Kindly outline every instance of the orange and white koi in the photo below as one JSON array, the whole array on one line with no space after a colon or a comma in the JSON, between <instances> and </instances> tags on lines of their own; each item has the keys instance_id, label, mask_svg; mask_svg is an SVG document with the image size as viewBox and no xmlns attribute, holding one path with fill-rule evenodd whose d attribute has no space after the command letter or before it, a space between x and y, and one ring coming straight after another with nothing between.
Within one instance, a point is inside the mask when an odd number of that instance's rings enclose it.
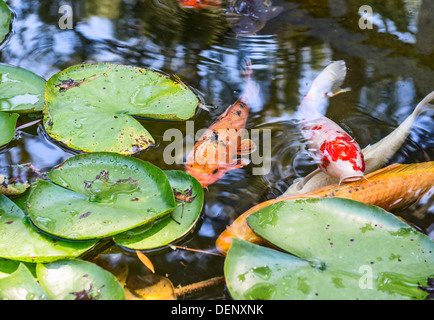
<instances>
[{"instance_id":1,"label":"orange and white koi","mask_svg":"<svg viewBox=\"0 0 434 320\"><path fill-rule=\"evenodd\" d=\"M324 107L328 105L328 98L346 90L340 88L346 74L346 67L344 61L336 61L323 70L313 83L311 88L302 101L298 109L300 117L302 132L307 143L308 149L321 170L330 175L339 178L340 182L345 182L358 180L364 177L365 166L362 152L360 147L355 140L338 125L333 121L322 115Z\"/></svg>"},{"instance_id":2,"label":"orange and white koi","mask_svg":"<svg viewBox=\"0 0 434 320\"><path fill-rule=\"evenodd\" d=\"M405 206L413 202L422 197L422 195L434 189L434 161L429 162L410 164L394 164L376 171L366 176L367 180L360 180L351 182L341 185L336 184L324 187L307 193L268 200L258 204L242 214L229 226L220 235L216 242L217 249L225 254L232 244L232 238L237 238L258 244L263 244L265 241L253 232L246 220L249 215L276 202L294 199L309 198L314 198L337 197L355 200L371 205L379 206L387 211Z\"/></svg>"},{"instance_id":3,"label":"orange and white koi","mask_svg":"<svg viewBox=\"0 0 434 320\"><path fill-rule=\"evenodd\" d=\"M257 148L253 141L244 138L246 132L245 128L250 109L249 105L253 102L258 93L258 88L256 83L251 80L251 69L248 75L247 85L245 91L237 101L226 109L224 113L220 115L202 135L188 156L185 164L186 172L193 176L205 187L215 182L224 176L228 171L241 168L249 164L250 160L243 158L236 159L236 155L244 155L252 152Z\"/></svg>"}]
</instances>

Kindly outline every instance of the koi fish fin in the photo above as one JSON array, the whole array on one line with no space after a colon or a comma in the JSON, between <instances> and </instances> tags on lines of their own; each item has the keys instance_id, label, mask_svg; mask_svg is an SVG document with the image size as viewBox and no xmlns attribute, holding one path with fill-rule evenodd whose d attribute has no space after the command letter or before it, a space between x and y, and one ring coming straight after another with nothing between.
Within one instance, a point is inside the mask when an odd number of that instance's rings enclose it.
<instances>
[{"instance_id":1,"label":"koi fish fin","mask_svg":"<svg viewBox=\"0 0 434 320\"><path fill-rule=\"evenodd\" d=\"M233 170L239 169L249 164L250 162L250 160L243 158L239 158L241 159L235 159L230 163L227 165L225 169L228 171Z\"/></svg>"},{"instance_id":2,"label":"koi fish fin","mask_svg":"<svg viewBox=\"0 0 434 320\"><path fill-rule=\"evenodd\" d=\"M323 171L319 168L317 168L317 169L313 171L303 178L302 178L298 181L296 186L297 190L301 190L309 180L313 178L316 175Z\"/></svg>"},{"instance_id":3,"label":"koi fish fin","mask_svg":"<svg viewBox=\"0 0 434 320\"><path fill-rule=\"evenodd\" d=\"M332 88L331 92L328 92L326 95L331 98L332 97L333 97L341 93L343 93L351 91L351 88L343 88L345 89L339 88L335 88L337 89ZM337 91L334 91L335 90Z\"/></svg>"},{"instance_id":4,"label":"koi fish fin","mask_svg":"<svg viewBox=\"0 0 434 320\"><path fill-rule=\"evenodd\" d=\"M242 140L240 145L238 147L237 154L240 155L245 155L250 154L256 150L256 145L252 140L248 139L243 139L245 140Z\"/></svg>"}]
</instances>

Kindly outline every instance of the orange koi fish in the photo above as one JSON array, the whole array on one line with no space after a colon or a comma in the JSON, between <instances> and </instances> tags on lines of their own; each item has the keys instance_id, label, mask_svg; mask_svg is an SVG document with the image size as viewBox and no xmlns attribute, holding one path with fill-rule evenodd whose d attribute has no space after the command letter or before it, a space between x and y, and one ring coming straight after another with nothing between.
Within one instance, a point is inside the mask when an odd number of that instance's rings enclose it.
<instances>
[{"instance_id":1,"label":"orange koi fish","mask_svg":"<svg viewBox=\"0 0 434 320\"><path fill-rule=\"evenodd\" d=\"M202 135L188 156L185 164L186 172L193 176L205 187L215 182L224 176L227 171L241 168L249 164L249 160L244 158L236 159L236 155L242 155L249 154L256 149L254 142L248 139L243 139L245 134L245 128L250 109L249 104L251 104L258 94L258 88L255 82L250 79L251 75L251 69L248 75L247 85L246 89L239 99L232 105L228 107L224 113L220 115Z\"/></svg>"},{"instance_id":2,"label":"orange koi fish","mask_svg":"<svg viewBox=\"0 0 434 320\"><path fill-rule=\"evenodd\" d=\"M178 0L179 4L182 8L189 8L202 9L208 7L214 7L221 8L221 1L217 0L213 1L214 0Z\"/></svg>"},{"instance_id":3,"label":"orange koi fish","mask_svg":"<svg viewBox=\"0 0 434 320\"><path fill-rule=\"evenodd\" d=\"M360 180L341 185L336 184L324 187L304 194L288 196L263 202L253 207L238 217L219 237L216 242L217 249L225 254L232 244L232 238L239 238L253 243L260 244L266 242L254 233L247 224L246 218L251 214L274 203L291 199L312 198L337 197L351 199L372 205L378 206L388 211L397 208L402 207L416 200L426 192L434 187L434 161L421 163L411 164L393 164L372 173L366 176L367 180Z\"/></svg>"},{"instance_id":4,"label":"orange koi fish","mask_svg":"<svg viewBox=\"0 0 434 320\"><path fill-rule=\"evenodd\" d=\"M348 89L341 89L340 86L343 82L346 74L346 67L344 61L336 61L325 68L314 81L311 88L302 101L298 109L300 116L302 132L306 140L308 148L319 168L319 169L332 176L339 178L340 182L346 182L358 180L364 177L365 165L362 150L355 140L338 125L334 122L323 115L325 107L328 105L329 98Z\"/></svg>"}]
</instances>

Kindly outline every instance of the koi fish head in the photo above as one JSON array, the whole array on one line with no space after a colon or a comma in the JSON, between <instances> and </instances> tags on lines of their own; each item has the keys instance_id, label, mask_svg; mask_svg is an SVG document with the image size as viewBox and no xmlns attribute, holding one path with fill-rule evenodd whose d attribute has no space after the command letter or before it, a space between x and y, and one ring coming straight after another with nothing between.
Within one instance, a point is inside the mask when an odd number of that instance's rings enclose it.
<instances>
[{"instance_id":1,"label":"koi fish head","mask_svg":"<svg viewBox=\"0 0 434 320\"><path fill-rule=\"evenodd\" d=\"M321 157L319 167L324 171L330 175L339 178L341 182L347 182L359 180L364 177L365 165L363 155L360 148L354 139L353 139L347 135L341 135L332 140L325 140L320 149L321 153Z\"/></svg>"}]
</instances>

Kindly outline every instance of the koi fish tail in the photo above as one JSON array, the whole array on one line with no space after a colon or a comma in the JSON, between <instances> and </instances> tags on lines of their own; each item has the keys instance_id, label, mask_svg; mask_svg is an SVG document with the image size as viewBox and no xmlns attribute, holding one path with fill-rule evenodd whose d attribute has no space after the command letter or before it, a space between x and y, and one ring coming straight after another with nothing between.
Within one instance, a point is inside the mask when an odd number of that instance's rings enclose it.
<instances>
[{"instance_id":1,"label":"koi fish tail","mask_svg":"<svg viewBox=\"0 0 434 320\"><path fill-rule=\"evenodd\" d=\"M340 93L349 91L349 88L342 89L341 87L345 79L347 69L344 61L340 60L332 63L325 68L316 78L313 82L311 87L298 108L303 112L312 113L312 112L324 115L329 103L328 99Z\"/></svg>"},{"instance_id":2,"label":"koi fish tail","mask_svg":"<svg viewBox=\"0 0 434 320\"><path fill-rule=\"evenodd\" d=\"M252 64L250 60L246 58L245 66L242 70L242 74L246 79L246 85L241 96L241 100L248 105L250 105L254 103L259 93L259 86L252 78L253 71L252 70Z\"/></svg>"}]
</instances>

